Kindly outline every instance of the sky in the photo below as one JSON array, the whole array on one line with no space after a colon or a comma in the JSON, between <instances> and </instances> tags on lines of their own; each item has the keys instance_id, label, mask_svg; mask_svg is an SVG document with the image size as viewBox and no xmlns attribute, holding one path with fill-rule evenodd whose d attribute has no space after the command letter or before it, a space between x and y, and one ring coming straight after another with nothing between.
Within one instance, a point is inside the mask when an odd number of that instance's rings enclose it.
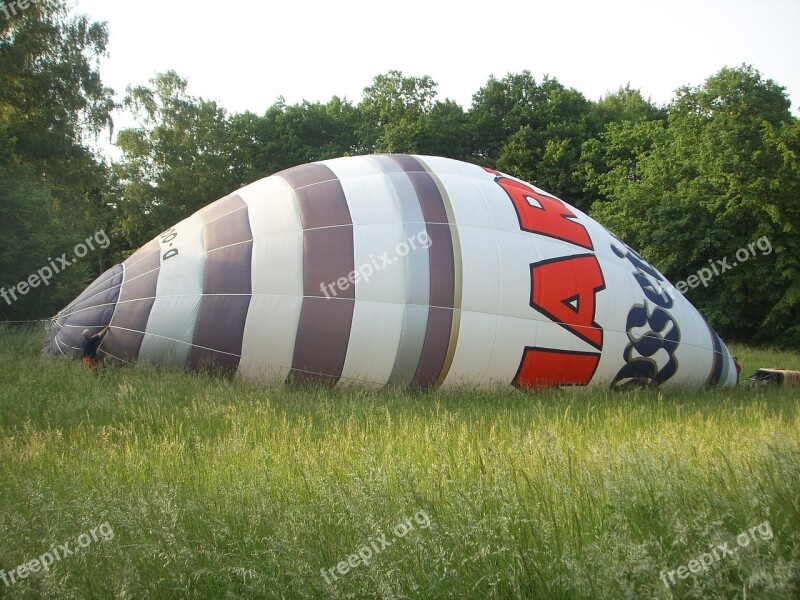
<instances>
[{"instance_id":1,"label":"sky","mask_svg":"<svg viewBox=\"0 0 800 600\"><path fill-rule=\"evenodd\" d=\"M407 76L431 76L438 85L438 99L451 98L467 110L473 95L493 77L529 70L538 82L546 74L594 101L628 83L656 104L667 104L680 86L698 86L725 66L750 64L788 90L794 115L800 102L800 0L482 0L284 0L280 2L249 0L75 0L77 12L107 23L110 34L109 57L101 62L102 78L122 100L126 86L146 84L157 73L172 69L188 80L189 94L216 101L230 112L252 111L261 115L282 96L289 105L305 100L325 103L335 95L357 103L376 75L399 69Z\"/></svg>"}]
</instances>

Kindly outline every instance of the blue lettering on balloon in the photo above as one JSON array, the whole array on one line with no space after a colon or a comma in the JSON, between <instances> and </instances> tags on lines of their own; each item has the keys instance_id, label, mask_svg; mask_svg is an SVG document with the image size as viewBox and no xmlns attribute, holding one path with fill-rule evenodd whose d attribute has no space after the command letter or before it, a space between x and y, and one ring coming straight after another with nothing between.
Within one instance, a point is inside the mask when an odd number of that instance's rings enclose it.
<instances>
[{"instance_id":1,"label":"blue lettering on balloon","mask_svg":"<svg viewBox=\"0 0 800 600\"><path fill-rule=\"evenodd\" d=\"M629 342L624 351L623 357L626 363L614 378L613 385L618 385L632 381L654 385L659 385L670 379L677 372L678 364L675 353L680 343L681 334L678 325L670 314L661 307L656 307L652 312L648 312L647 304L635 305L628 314L626 325ZM663 367L659 368L655 355L661 351L665 351L667 360ZM649 327L645 333L639 336L634 335L633 329ZM635 350L638 356L632 356Z\"/></svg>"},{"instance_id":2,"label":"blue lettering on balloon","mask_svg":"<svg viewBox=\"0 0 800 600\"><path fill-rule=\"evenodd\" d=\"M677 372L678 364L675 354L680 343L681 334L677 323L667 310L674 305L674 297L660 285L667 280L641 256L618 238L619 245L612 243L610 248L619 257L628 260L637 270L632 274L646 298L645 303L634 305L629 312L626 323L626 330L629 340L623 355L626 364L619 371L612 382L612 386L620 386L632 383L654 385L658 386L670 379ZM666 354L667 362L660 369L658 361L653 357L662 351ZM642 336L634 336L633 329L649 327ZM647 299L657 305L652 312L648 312Z\"/></svg>"},{"instance_id":3,"label":"blue lettering on balloon","mask_svg":"<svg viewBox=\"0 0 800 600\"><path fill-rule=\"evenodd\" d=\"M629 260L636 269L634 277L648 299L660 306L666 308L671 308L673 305L673 296L661 287L660 282L666 281L663 276L640 255L626 244L619 239L620 244L625 248L620 249L612 242L611 247L612 251L619 257Z\"/></svg>"}]
</instances>

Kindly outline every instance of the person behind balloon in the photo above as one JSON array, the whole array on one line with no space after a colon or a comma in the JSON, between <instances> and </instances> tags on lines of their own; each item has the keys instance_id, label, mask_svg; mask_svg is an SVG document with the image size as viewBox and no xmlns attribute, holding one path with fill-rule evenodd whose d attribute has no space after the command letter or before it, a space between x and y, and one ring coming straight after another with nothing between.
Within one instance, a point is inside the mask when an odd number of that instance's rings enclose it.
<instances>
[{"instance_id":1,"label":"person behind balloon","mask_svg":"<svg viewBox=\"0 0 800 600\"><path fill-rule=\"evenodd\" d=\"M98 362L97 359L97 350L103 338L109 330L108 324L96 334L92 335L90 329L84 329L82 333L84 339L82 342L83 363L88 367L96 374Z\"/></svg>"}]
</instances>

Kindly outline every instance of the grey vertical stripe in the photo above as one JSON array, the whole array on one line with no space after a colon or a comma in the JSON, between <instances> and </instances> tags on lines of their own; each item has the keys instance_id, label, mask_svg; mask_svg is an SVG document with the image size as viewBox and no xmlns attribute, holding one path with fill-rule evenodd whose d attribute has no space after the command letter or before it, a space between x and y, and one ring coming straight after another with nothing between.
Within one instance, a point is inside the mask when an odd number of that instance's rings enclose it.
<instances>
[{"instance_id":1,"label":"grey vertical stripe","mask_svg":"<svg viewBox=\"0 0 800 600\"><path fill-rule=\"evenodd\" d=\"M391 155L392 159L406 172L417 194L431 244L429 249L430 271L430 307L422 352L411 384L415 387L429 388L437 386L446 374L453 324L453 313L456 297L456 262L450 224L444 199L437 183L421 162L414 157L406 155Z\"/></svg>"},{"instance_id":2,"label":"grey vertical stripe","mask_svg":"<svg viewBox=\"0 0 800 600\"><path fill-rule=\"evenodd\" d=\"M406 294L401 337L395 361L387 385L406 387L412 383L422 355L428 320L430 297L430 265L428 249L420 248L411 252L404 258L407 266L405 286ZM396 205L400 211L404 232L407 239L413 238L426 229L425 220L417 193L406 173L397 162L387 155L377 155L369 159L384 173Z\"/></svg>"},{"instance_id":3,"label":"grey vertical stripe","mask_svg":"<svg viewBox=\"0 0 800 600\"><path fill-rule=\"evenodd\" d=\"M112 330L103 343L103 350L109 355L126 362L133 362L137 360L151 310L155 299L160 263L160 247L157 240L152 240L123 262L124 276L115 312L111 322Z\"/></svg>"},{"instance_id":4,"label":"grey vertical stripe","mask_svg":"<svg viewBox=\"0 0 800 600\"><path fill-rule=\"evenodd\" d=\"M348 347L354 310L355 284L338 292L337 297L325 298L321 285L332 283L354 271L354 245L351 215L343 189L337 177L327 166L314 163L293 168L278 174L295 190L295 195L304 231L304 254L303 259L304 293L294 350L290 377L296 381L314 380L335 383L341 378Z\"/></svg>"},{"instance_id":5,"label":"grey vertical stripe","mask_svg":"<svg viewBox=\"0 0 800 600\"><path fill-rule=\"evenodd\" d=\"M252 236L247 205L238 195L234 194L223 199L198 213L203 225L203 233L205 256L203 275L203 295L199 308L188 362L191 367L198 368L211 364L232 370L237 369L240 358L246 318L251 296Z\"/></svg>"}]
</instances>

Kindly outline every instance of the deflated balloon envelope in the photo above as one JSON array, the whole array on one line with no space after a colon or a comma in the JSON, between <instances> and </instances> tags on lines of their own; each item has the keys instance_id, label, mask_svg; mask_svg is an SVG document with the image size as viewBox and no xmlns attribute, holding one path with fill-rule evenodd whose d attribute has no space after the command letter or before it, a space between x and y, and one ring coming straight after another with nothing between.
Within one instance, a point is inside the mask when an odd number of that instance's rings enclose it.
<instances>
[{"instance_id":1,"label":"deflated balloon envelope","mask_svg":"<svg viewBox=\"0 0 800 600\"><path fill-rule=\"evenodd\" d=\"M660 385L731 385L737 380L730 352L693 306L635 251L586 215L544 191L512 177L456 160L428 156L376 155L343 158L295 167L254 183L211 204L167 230L101 276L54 318L45 346L45 353L79 355L82 329L112 326L97 355L105 362L174 364L194 368L217 368L250 379L271 378L427 388L438 386L512 384L524 387L649 384Z\"/></svg>"}]
</instances>

